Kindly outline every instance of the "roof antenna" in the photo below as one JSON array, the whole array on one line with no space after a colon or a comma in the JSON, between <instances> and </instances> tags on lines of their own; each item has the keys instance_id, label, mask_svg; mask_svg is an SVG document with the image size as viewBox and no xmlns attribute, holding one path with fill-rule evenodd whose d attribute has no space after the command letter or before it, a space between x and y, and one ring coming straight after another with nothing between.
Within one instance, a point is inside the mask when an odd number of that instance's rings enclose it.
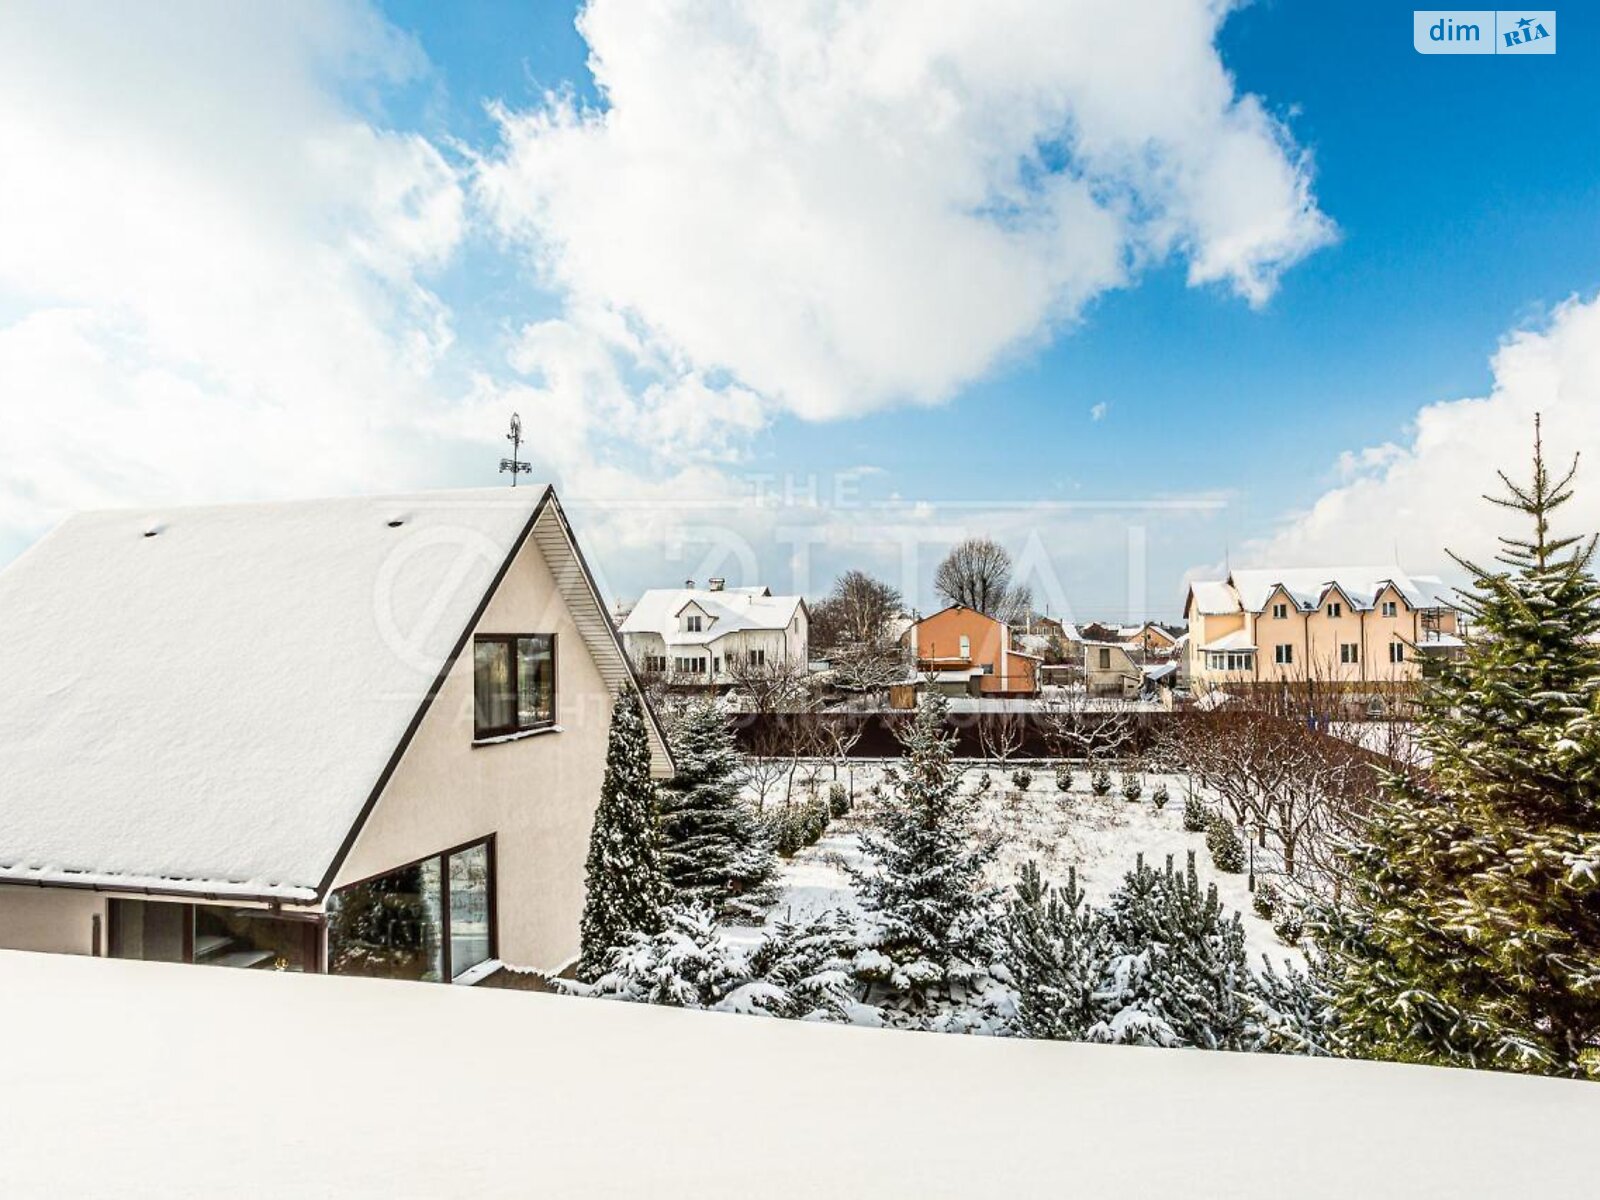
<instances>
[{"instance_id":1,"label":"roof antenna","mask_svg":"<svg viewBox=\"0 0 1600 1200\"><path fill-rule=\"evenodd\" d=\"M514 412L511 417L509 431L505 438L513 443L513 455L509 458L501 458L499 466L500 473L510 472L512 476L511 487L516 487L519 474L531 473L531 463L520 460L519 454L522 437L522 428L519 414Z\"/></svg>"}]
</instances>

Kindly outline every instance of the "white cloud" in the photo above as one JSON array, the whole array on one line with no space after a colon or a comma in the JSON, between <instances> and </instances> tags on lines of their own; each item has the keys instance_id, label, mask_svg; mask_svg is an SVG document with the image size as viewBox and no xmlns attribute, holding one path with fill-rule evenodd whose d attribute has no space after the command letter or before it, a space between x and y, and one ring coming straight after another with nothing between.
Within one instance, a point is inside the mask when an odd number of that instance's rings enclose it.
<instances>
[{"instance_id":1,"label":"white cloud","mask_svg":"<svg viewBox=\"0 0 1600 1200\"><path fill-rule=\"evenodd\" d=\"M377 127L339 98L346 88L392 85L421 69L421 53L360 4L92 6L20 3L0 11L0 360L0 534L34 531L68 508L133 500L371 489L411 481L420 458L405 426L432 394L429 374L452 340L449 313L423 281L425 272L447 260L465 230L464 194L454 170L426 139Z\"/></svg>"},{"instance_id":2,"label":"white cloud","mask_svg":"<svg viewBox=\"0 0 1600 1200\"><path fill-rule=\"evenodd\" d=\"M1479 561L1495 554L1497 534L1521 534L1517 515L1492 507L1480 496L1500 493L1497 469L1521 482L1529 476L1535 413L1543 413L1545 450L1553 470L1581 451L1582 464L1573 501L1561 510L1558 525L1568 533L1600 530L1600 298L1572 299L1555 310L1542 326L1513 332L1492 359L1493 385L1487 396L1438 402L1420 409L1408 445L1386 444L1343 456L1338 464L1343 480L1270 536L1246 547L1249 560L1294 565L1320 562L1387 560L1395 548L1408 569L1453 571L1446 549Z\"/></svg>"},{"instance_id":3,"label":"white cloud","mask_svg":"<svg viewBox=\"0 0 1600 1200\"><path fill-rule=\"evenodd\" d=\"M528 113L497 109L503 144L479 165L479 192L503 234L532 255L547 279L586 310L626 314L652 356L706 376L727 374L771 405L810 417L846 416L898 401L938 401L981 374L1003 354L1075 319L1088 302L1155 258L1182 256L1192 284L1223 283L1255 305L1269 296L1281 271L1332 236L1311 196L1307 161L1255 97L1238 94L1213 45L1229 6L1216 0L1163 0L1111 10L1091 0L974 4L901 0L704 6L592 0L580 21L606 107L590 110L559 94Z\"/></svg>"},{"instance_id":4,"label":"white cloud","mask_svg":"<svg viewBox=\"0 0 1600 1200\"><path fill-rule=\"evenodd\" d=\"M1098 402L1091 407L1090 412L1091 421L1098 422L1104 419L1108 412L1109 406L1107 402Z\"/></svg>"}]
</instances>

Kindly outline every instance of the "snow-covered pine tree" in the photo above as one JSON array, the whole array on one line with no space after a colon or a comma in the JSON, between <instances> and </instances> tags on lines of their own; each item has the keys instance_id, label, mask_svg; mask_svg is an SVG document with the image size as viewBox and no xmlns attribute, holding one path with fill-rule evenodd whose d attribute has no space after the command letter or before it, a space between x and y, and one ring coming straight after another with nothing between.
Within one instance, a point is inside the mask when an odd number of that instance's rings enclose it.
<instances>
[{"instance_id":1,"label":"snow-covered pine tree","mask_svg":"<svg viewBox=\"0 0 1600 1200\"><path fill-rule=\"evenodd\" d=\"M1045 885L1036 862L1024 865L1005 919L1006 960L1018 997L1016 1027L1023 1036L1061 1040L1083 1040L1100 1017L1097 999L1110 950L1103 913L1087 902L1072 867L1064 887Z\"/></svg>"},{"instance_id":2,"label":"snow-covered pine tree","mask_svg":"<svg viewBox=\"0 0 1600 1200\"><path fill-rule=\"evenodd\" d=\"M858 974L886 988L885 1006L916 1016L928 1014L946 1000L965 1001L985 983L999 945L993 918L999 894L984 882L983 871L997 849L995 842L978 838L975 799L962 792L953 760L953 737L944 729L948 705L938 692L926 693L902 738L904 753L901 764L886 772L886 787L859 838L870 865L853 873L863 906L873 918L857 960Z\"/></svg>"},{"instance_id":3,"label":"snow-covered pine tree","mask_svg":"<svg viewBox=\"0 0 1600 1200\"><path fill-rule=\"evenodd\" d=\"M609 734L606 766L586 863L586 898L580 926L581 949L579 975L592 980L604 969L611 948L624 944L632 934L652 935L661 929L667 888L660 865L655 788L650 776L650 750L642 705L635 691L624 689L614 703Z\"/></svg>"},{"instance_id":4,"label":"snow-covered pine tree","mask_svg":"<svg viewBox=\"0 0 1600 1200\"><path fill-rule=\"evenodd\" d=\"M592 985L572 988L586 995L684 1008L711 1008L750 981L748 960L743 952L728 946L709 906L697 905L664 911L660 928L652 932L635 931L624 938L608 952Z\"/></svg>"},{"instance_id":5,"label":"snow-covered pine tree","mask_svg":"<svg viewBox=\"0 0 1600 1200\"><path fill-rule=\"evenodd\" d=\"M1348 856L1351 889L1346 907L1324 915L1318 937L1330 959L1342 1049L1363 1056L1578 1076L1596 1075L1600 1048L1600 588L1592 573L1595 542L1551 534L1551 518L1570 498L1576 465L1558 480L1547 472L1537 425L1531 484L1523 488L1501 474L1509 496L1492 501L1528 517L1533 529L1527 538L1503 538L1497 568L1457 559L1474 580L1467 602L1473 625L1463 661L1446 667L1430 692L1420 739L1433 758L1426 776L1391 775L1365 838Z\"/></svg>"},{"instance_id":6,"label":"snow-covered pine tree","mask_svg":"<svg viewBox=\"0 0 1600 1200\"><path fill-rule=\"evenodd\" d=\"M1252 985L1239 914L1225 914L1213 884L1201 891L1191 851L1184 873L1178 874L1169 855L1164 872L1148 867L1141 856L1114 896L1106 916L1113 952L1107 979L1097 997L1109 1015L1088 1033L1090 1040L1144 1044L1193 1046L1210 1049L1248 1049L1254 1023L1246 995Z\"/></svg>"},{"instance_id":7,"label":"snow-covered pine tree","mask_svg":"<svg viewBox=\"0 0 1600 1200\"><path fill-rule=\"evenodd\" d=\"M720 908L735 896L750 894L767 882L774 870L773 851L764 827L738 797L737 775L739 756L722 711L714 701L700 700L687 705L673 725L672 748L677 770L674 778L662 786L658 794L662 867L679 903L704 902Z\"/></svg>"}]
</instances>

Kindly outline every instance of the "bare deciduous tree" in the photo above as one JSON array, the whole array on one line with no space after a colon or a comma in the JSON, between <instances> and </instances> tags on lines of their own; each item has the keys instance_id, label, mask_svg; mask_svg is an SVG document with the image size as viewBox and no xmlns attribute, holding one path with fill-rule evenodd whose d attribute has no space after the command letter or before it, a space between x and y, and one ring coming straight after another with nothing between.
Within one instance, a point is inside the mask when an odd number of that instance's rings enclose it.
<instances>
[{"instance_id":1,"label":"bare deciduous tree","mask_svg":"<svg viewBox=\"0 0 1600 1200\"><path fill-rule=\"evenodd\" d=\"M972 537L955 544L936 570L934 583L937 593L952 604L959 604L1004 621L1011 621L1032 606L1031 591L1013 582L1013 563L1009 552L996 542L984 537Z\"/></svg>"}]
</instances>

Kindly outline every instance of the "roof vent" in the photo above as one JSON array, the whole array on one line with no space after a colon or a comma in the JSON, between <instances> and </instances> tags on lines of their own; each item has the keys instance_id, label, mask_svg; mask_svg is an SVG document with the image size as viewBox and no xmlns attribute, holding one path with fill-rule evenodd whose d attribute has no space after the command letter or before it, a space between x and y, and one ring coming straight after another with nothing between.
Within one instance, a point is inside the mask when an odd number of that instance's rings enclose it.
<instances>
[{"instance_id":1,"label":"roof vent","mask_svg":"<svg viewBox=\"0 0 1600 1200\"><path fill-rule=\"evenodd\" d=\"M146 521L142 534L146 538L154 537L163 531L165 527L159 520L152 518Z\"/></svg>"},{"instance_id":2,"label":"roof vent","mask_svg":"<svg viewBox=\"0 0 1600 1200\"><path fill-rule=\"evenodd\" d=\"M685 589L692 590L695 586L694 579L685 579L684 585Z\"/></svg>"},{"instance_id":3,"label":"roof vent","mask_svg":"<svg viewBox=\"0 0 1600 1200\"><path fill-rule=\"evenodd\" d=\"M725 585L725 578L721 577L711 577L708 582L709 590L713 592L719 592L723 590Z\"/></svg>"}]
</instances>

